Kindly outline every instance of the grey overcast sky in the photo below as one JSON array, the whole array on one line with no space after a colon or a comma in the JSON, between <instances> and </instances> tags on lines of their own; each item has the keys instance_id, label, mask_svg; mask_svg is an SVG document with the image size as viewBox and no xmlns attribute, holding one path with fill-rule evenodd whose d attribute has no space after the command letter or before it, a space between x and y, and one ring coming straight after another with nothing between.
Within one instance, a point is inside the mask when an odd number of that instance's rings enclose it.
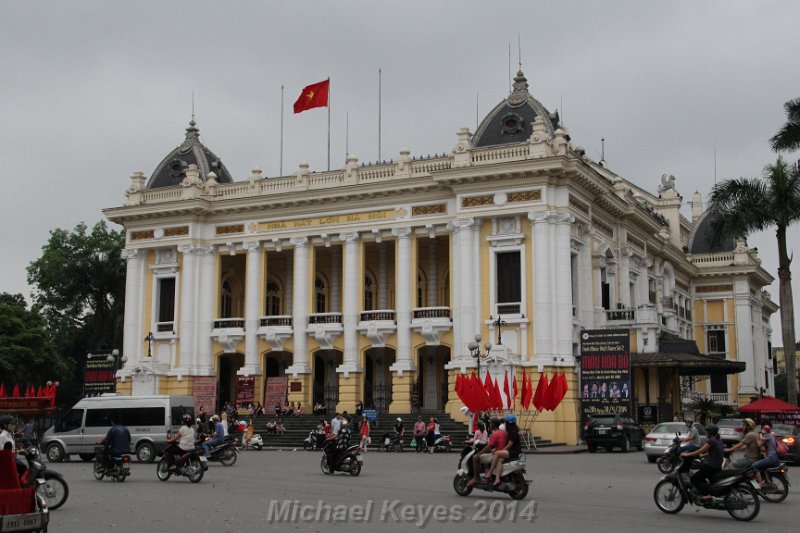
<instances>
[{"instance_id":1,"label":"grey overcast sky","mask_svg":"<svg viewBox=\"0 0 800 533\"><path fill-rule=\"evenodd\" d=\"M534 96L550 110L559 109L572 137L593 159L600 159L601 138L605 138L605 158L616 173L654 193L664 172L676 175L678 190L688 203L696 189L706 198L715 180L759 175L764 165L776 161L766 142L785 121L783 103L800 95L799 38L800 1L501 1L239 1L235 2L138 0L134 2L5 0L0 5L0 250L0 291L28 294L25 267L38 257L51 229L98 222L103 208L122 205L130 174L140 170L149 176L164 156L182 141L192 110L192 91L202 141L223 160L237 181L246 179L256 165L269 177L280 174L281 85L285 86L283 174L293 173L304 160L315 170L326 169L326 112L322 108L294 116L290 108L303 86L331 77L331 166L343 166L349 113L349 148L362 162L378 160L378 69L382 69L382 159L394 158L406 147L417 156L451 151L460 126L475 130L477 120L509 93L509 44L516 71L519 39L522 65ZM773 232L751 236L748 244L758 247L767 271L777 275L776 242ZM800 267L795 263L795 302L800 303ZM773 343L781 345L778 315L773 318ZM790 247L798 252L800 228L791 232ZM777 302L776 282L768 289Z\"/></svg>"}]
</instances>

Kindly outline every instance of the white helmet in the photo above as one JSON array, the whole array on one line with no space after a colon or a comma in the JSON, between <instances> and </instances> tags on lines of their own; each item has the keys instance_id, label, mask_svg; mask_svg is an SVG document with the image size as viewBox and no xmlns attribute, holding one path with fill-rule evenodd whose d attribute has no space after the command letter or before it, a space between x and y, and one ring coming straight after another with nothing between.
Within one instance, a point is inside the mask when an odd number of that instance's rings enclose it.
<instances>
[{"instance_id":1,"label":"white helmet","mask_svg":"<svg viewBox=\"0 0 800 533\"><path fill-rule=\"evenodd\" d=\"M341 424L342 427L346 426L350 423L346 420L343 420Z\"/></svg>"},{"instance_id":2,"label":"white helmet","mask_svg":"<svg viewBox=\"0 0 800 533\"><path fill-rule=\"evenodd\" d=\"M398 421L396 422L402 422L402 418L398 417L396 420Z\"/></svg>"}]
</instances>

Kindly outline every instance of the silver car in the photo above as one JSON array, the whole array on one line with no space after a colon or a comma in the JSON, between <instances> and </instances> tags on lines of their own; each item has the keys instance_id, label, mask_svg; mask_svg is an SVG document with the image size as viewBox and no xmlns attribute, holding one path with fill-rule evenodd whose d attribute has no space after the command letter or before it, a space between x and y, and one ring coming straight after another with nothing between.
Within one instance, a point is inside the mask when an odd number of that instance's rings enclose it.
<instances>
[{"instance_id":1,"label":"silver car","mask_svg":"<svg viewBox=\"0 0 800 533\"><path fill-rule=\"evenodd\" d=\"M644 441L644 449L647 459L651 463L655 463L658 458L664 454L667 449L671 446L676 434L682 438L689 433L685 422L665 422L654 427L652 431L645 436ZM694 426L698 431L701 441L701 446L707 439L704 426L696 422Z\"/></svg>"},{"instance_id":2,"label":"silver car","mask_svg":"<svg viewBox=\"0 0 800 533\"><path fill-rule=\"evenodd\" d=\"M744 427L744 419L720 419L717 423L719 430L720 439L727 445L735 444L741 441L744 435L743 425Z\"/></svg>"}]
</instances>

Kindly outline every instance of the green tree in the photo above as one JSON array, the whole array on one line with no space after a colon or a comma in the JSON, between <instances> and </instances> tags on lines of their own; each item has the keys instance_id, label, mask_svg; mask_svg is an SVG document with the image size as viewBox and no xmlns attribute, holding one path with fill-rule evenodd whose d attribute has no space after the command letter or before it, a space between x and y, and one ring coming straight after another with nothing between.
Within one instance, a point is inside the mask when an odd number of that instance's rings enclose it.
<instances>
[{"instance_id":1,"label":"green tree","mask_svg":"<svg viewBox=\"0 0 800 533\"><path fill-rule=\"evenodd\" d=\"M49 380L60 381L67 377L70 371L68 363L58 355L52 344L45 320L37 311L27 309L27 303L21 294L1 293L0 298L0 375L8 388L15 383L40 385Z\"/></svg>"},{"instance_id":2,"label":"green tree","mask_svg":"<svg viewBox=\"0 0 800 533\"><path fill-rule=\"evenodd\" d=\"M784 151L792 151L800 148L800 98L796 98L785 103L784 107L787 117L787 122L770 140L770 144L773 150L777 152Z\"/></svg>"},{"instance_id":3,"label":"green tree","mask_svg":"<svg viewBox=\"0 0 800 533\"><path fill-rule=\"evenodd\" d=\"M753 232L775 228L778 245L778 258L779 298L783 345L786 355L788 376L796 376L795 363L795 336L791 273L790 268L791 260L787 251L787 228L800 219L800 172L797 165L788 163L779 157L776 163L765 167L761 178L742 178L723 181L712 188L709 209L719 215L718 223L713 224L714 238L718 241L726 234L743 237ZM788 402L797 404L797 379L790 379L787 384Z\"/></svg>"},{"instance_id":4,"label":"green tree","mask_svg":"<svg viewBox=\"0 0 800 533\"><path fill-rule=\"evenodd\" d=\"M719 404L714 400L701 397L697 397L690 403L689 408L691 410L695 413L695 421L705 425L708 418L711 414L717 412Z\"/></svg>"},{"instance_id":5,"label":"green tree","mask_svg":"<svg viewBox=\"0 0 800 533\"><path fill-rule=\"evenodd\" d=\"M120 255L125 243L124 230L110 230L104 222L99 222L90 231L84 223L79 224L71 231L60 229L53 230L40 258L32 262L27 269L29 283L34 289L33 294L34 308L40 311L48 322L57 351L65 358L73 360L73 378L65 390L65 401L79 395L86 354L98 349L122 348L126 264Z\"/></svg>"}]
</instances>

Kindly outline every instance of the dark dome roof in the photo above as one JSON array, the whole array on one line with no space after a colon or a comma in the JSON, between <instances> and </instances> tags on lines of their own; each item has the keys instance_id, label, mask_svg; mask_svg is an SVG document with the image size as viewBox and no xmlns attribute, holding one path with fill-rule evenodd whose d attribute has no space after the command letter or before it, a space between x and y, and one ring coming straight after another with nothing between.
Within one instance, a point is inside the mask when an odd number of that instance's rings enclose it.
<instances>
[{"instance_id":1,"label":"dark dome roof","mask_svg":"<svg viewBox=\"0 0 800 533\"><path fill-rule=\"evenodd\" d=\"M710 211L706 211L701 216L696 223L689 240L689 247L690 253L695 254L725 252L733 251L736 247L733 236L729 234L725 234L719 243L714 243L712 238L713 232L712 226L715 220L719 220L720 215L715 212Z\"/></svg>"},{"instance_id":2,"label":"dark dome roof","mask_svg":"<svg viewBox=\"0 0 800 533\"><path fill-rule=\"evenodd\" d=\"M496 106L483 120L473 137L473 146L478 147L523 142L530 138L532 131L532 123L537 116L543 117L548 131L552 136L559 123L558 113L549 113L542 104L532 97L528 90L528 83L521 69L514 79L513 88L510 95Z\"/></svg>"},{"instance_id":3,"label":"dark dome roof","mask_svg":"<svg viewBox=\"0 0 800 533\"><path fill-rule=\"evenodd\" d=\"M233 182L230 174L219 158L215 154L205 147L199 139L199 131L194 120L191 120L186 130L186 138L184 142L167 155L157 167L147 183L146 188L151 189L180 185L185 177L185 172L190 164L194 164L198 166L200 177L204 182L210 172L214 172L217 176L215 180L219 183L229 183Z\"/></svg>"}]
</instances>

